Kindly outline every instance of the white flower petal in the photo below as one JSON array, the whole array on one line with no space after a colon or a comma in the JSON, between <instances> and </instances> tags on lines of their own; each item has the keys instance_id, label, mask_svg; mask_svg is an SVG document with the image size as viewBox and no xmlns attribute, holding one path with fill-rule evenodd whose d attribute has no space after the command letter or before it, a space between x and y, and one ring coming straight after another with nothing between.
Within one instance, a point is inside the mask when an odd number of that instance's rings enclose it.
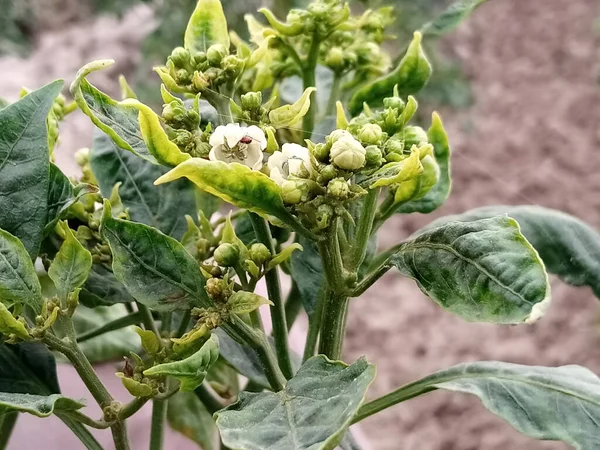
<instances>
[{"instance_id":1,"label":"white flower petal","mask_svg":"<svg viewBox=\"0 0 600 450\"><path fill-rule=\"evenodd\" d=\"M224 127L226 128L225 133L225 138L229 147L231 148L237 145L239 142L246 134L245 129L238 124L228 124Z\"/></svg>"},{"instance_id":2,"label":"white flower petal","mask_svg":"<svg viewBox=\"0 0 600 450\"><path fill-rule=\"evenodd\" d=\"M245 129L244 135L252 138L256 142L260 144L261 150L265 149L267 145L267 140L265 135L263 131L258 127L253 125Z\"/></svg>"},{"instance_id":3,"label":"white flower petal","mask_svg":"<svg viewBox=\"0 0 600 450\"><path fill-rule=\"evenodd\" d=\"M286 178L285 178L277 167L273 167L270 172L269 176L274 182L280 186L286 181Z\"/></svg>"},{"instance_id":4,"label":"white flower petal","mask_svg":"<svg viewBox=\"0 0 600 450\"><path fill-rule=\"evenodd\" d=\"M277 167L281 169L288 159L288 157L281 152L283 151L275 151L269 158L267 162L267 166L271 169Z\"/></svg>"}]
</instances>

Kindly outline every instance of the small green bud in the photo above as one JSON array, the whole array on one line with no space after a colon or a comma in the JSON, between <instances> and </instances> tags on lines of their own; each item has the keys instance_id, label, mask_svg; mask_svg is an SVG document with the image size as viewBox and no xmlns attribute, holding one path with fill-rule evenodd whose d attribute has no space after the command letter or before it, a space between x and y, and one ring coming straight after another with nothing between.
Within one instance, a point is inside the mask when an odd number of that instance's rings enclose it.
<instances>
[{"instance_id":1,"label":"small green bud","mask_svg":"<svg viewBox=\"0 0 600 450\"><path fill-rule=\"evenodd\" d=\"M239 260L240 252L238 247L233 244L227 243L223 243L217 247L214 253L214 258L217 263L218 264L225 267L231 267L237 264Z\"/></svg>"},{"instance_id":2,"label":"small green bud","mask_svg":"<svg viewBox=\"0 0 600 450\"><path fill-rule=\"evenodd\" d=\"M377 167L381 165L383 161L383 157L382 152L378 146L374 145L369 145L371 146L366 147L366 165L370 167Z\"/></svg>"},{"instance_id":3,"label":"small green bud","mask_svg":"<svg viewBox=\"0 0 600 450\"><path fill-rule=\"evenodd\" d=\"M328 227L330 223L334 213L333 209L330 205L326 204L322 204L317 208L316 217L317 224L317 228L322 230Z\"/></svg>"},{"instance_id":4,"label":"small green bud","mask_svg":"<svg viewBox=\"0 0 600 450\"><path fill-rule=\"evenodd\" d=\"M75 154L75 160L78 166L82 167L86 166L89 162L90 149L88 148L80 148Z\"/></svg>"},{"instance_id":5,"label":"small green bud","mask_svg":"<svg viewBox=\"0 0 600 450\"><path fill-rule=\"evenodd\" d=\"M387 141L385 145L385 153L388 154L394 153L398 154L402 154L405 148L404 142L394 137L393 137Z\"/></svg>"},{"instance_id":6,"label":"small green bud","mask_svg":"<svg viewBox=\"0 0 600 450\"><path fill-rule=\"evenodd\" d=\"M320 180L326 183L335 178L339 175L338 170L335 166L331 165L326 165L326 166L322 168L319 174Z\"/></svg>"},{"instance_id":7,"label":"small green bud","mask_svg":"<svg viewBox=\"0 0 600 450\"><path fill-rule=\"evenodd\" d=\"M339 47L332 47L329 51L326 57L325 64L329 67L333 69L334 71L343 69L344 63L345 62L344 53L343 49Z\"/></svg>"},{"instance_id":8,"label":"small green bud","mask_svg":"<svg viewBox=\"0 0 600 450\"><path fill-rule=\"evenodd\" d=\"M320 143L311 148L312 155L313 154L317 160L323 161L327 161L329 158L330 153L331 145L327 145L322 143Z\"/></svg>"},{"instance_id":9,"label":"small green bud","mask_svg":"<svg viewBox=\"0 0 600 450\"><path fill-rule=\"evenodd\" d=\"M171 61L173 62L175 66L180 67L185 67L189 65L190 61L190 54L188 50L182 47L176 47L172 52L170 56Z\"/></svg>"},{"instance_id":10,"label":"small green bud","mask_svg":"<svg viewBox=\"0 0 600 450\"><path fill-rule=\"evenodd\" d=\"M211 66L219 66L224 57L228 55L228 52L224 45L220 44L214 44L208 48L206 55L208 61Z\"/></svg>"},{"instance_id":11,"label":"small green bud","mask_svg":"<svg viewBox=\"0 0 600 450\"><path fill-rule=\"evenodd\" d=\"M205 52L197 52L197 53L193 55L192 60L193 65L196 67L200 65L205 63L207 60L207 56Z\"/></svg>"},{"instance_id":12,"label":"small green bud","mask_svg":"<svg viewBox=\"0 0 600 450\"><path fill-rule=\"evenodd\" d=\"M338 167L345 170L356 170L362 168L365 163L365 156L366 152L363 146L351 136L345 136L338 139L333 143L330 154L331 161Z\"/></svg>"},{"instance_id":13,"label":"small green bud","mask_svg":"<svg viewBox=\"0 0 600 450\"><path fill-rule=\"evenodd\" d=\"M282 197L284 203L289 204L297 204L302 200L303 192L299 185L298 181L291 180L287 180L281 185Z\"/></svg>"},{"instance_id":14,"label":"small green bud","mask_svg":"<svg viewBox=\"0 0 600 450\"><path fill-rule=\"evenodd\" d=\"M210 82L207 78L205 74L196 71L193 76L192 79L192 83L195 89L199 91L202 91L209 87Z\"/></svg>"},{"instance_id":15,"label":"small green bud","mask_svg":"<svg viewBox=\"0 0 600 450\"><path fill-rule=\"evenodd\" d=\"M206 282L205 290L209 297L214 300L219 301L225 301L232 293L230 288L225 280L218 278L208 278Z\"/></svg>"},{"instance_id":16,"label":"small green bud","mask_svg":"<svg viewBox=\"0 0 600 450\"><path fill-rule=\"evenodd\" d=\"M404 148L409 149L414 145L420 146L421 143L428 143L428 137L426 132L421 127L415 126L406 126L403 131L399 134L404 142Z\"/></svg>"},{"instance_id":17,"label":"small green bud","mask_svg":"<svg viewBox=\"0 0 600 450\"><path fill-rule=\"evenodd\" d=\"M241 96L241 105L243 109L248 110L255 110L259 109L262 105L262 92L250 92Z\"/></svg>"},{"instance_id":18,"label":"small green bud","mask_svg":"<svg viewBox=\"0 0 600 450\"><path fill-rule=\"evenodd\" d=\"M251 246L249 253L250 259L254 262L259 266L264 264L271 259L272 255L268 248L262 243L256 243Z\"/></svg>"},{"instance_id":19,"label":"small green bud","mask_svg":"<svg viewBox=\"0 0 600 450\"><path fill-rule=\"evenodd\" d=\"M380 126L376 124L365 124L361 129L358 135L359 140L366 145L376 145L380 144L384 137L384 134Z\"/></svg>"},{"instance_id":20,"label":"small green bud","mask_svg":"<svg viewBox=\"0 0 600 450\"><path fill-rule=\"evenodd\" d=\"M231 73L235 73L239 72L242 66L242 62L237 56L233 55L229 55L222 59L221 65L224 71Z\"/></svg>"},{"instance_id":21,"label":"small green bud","mask_svg":"<svg viewBox=\"0 0 600 450\"><path fill-rule=\"evenodd\" d=\"M405 106L405 104L403 100L399 97L388 97L383 100L384 109L385 108L397 109L399 113L403 111Z\"/></svg>"},{"instance_id":22,"label":"small green bud","mask_svg":"<svg viewBox=\"0 0 600 450\"><path fill-rule=\"evenodd\" d=\"M345 179L341 178L337 178L329 182L327 189L327 194L339 200L344 200L348 198L350 190L348 183Z\"/></svg>"}]
</instances>

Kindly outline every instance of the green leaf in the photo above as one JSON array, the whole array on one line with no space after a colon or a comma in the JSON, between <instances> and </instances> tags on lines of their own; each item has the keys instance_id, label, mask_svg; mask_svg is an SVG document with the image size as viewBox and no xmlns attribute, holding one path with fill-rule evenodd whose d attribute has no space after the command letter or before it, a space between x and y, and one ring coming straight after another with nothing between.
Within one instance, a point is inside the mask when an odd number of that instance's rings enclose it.
<instances>
[{"instance_id":1,"label":"green leaf","mask_svg":"<svg viewBox=\"0 0 600 450\"><path fill-rule=\"evenodd\" d=\"M194 393L179 392L169 399L167 410L167 420L172 429L180 433L201 446L203 450L215 450L215 439L217 431L214 421L210 413Z\"/></svg>"},{"instance_id":2,"label":"green leaf","mask_svg":"<svg viewBox=\"0 0 600 450\"><path fill-rule=\"evenodd\" d=\"M263 305L273 305L273 303L260 295L254 293L242 291L238 291L231 295L227 302L227 306L231 312L239 315L242 314L247 314L254 311Z\"/></svg>"},{"instance_id":3,"label":"green leaf","mask_svg":"<svg viewBox=\"0 0 600 450\"><path fill-rule=\"evenodd\" d=\"M176 167L156 180L155 184L160 185L186 176L201 189L241 208L247 209L264 217L269 215L274 216L285 222L289 222L291 214L285 208L282 200L280 187L266 175L258 171L254 171L247 167L237 163L227 163L220 161L209 161L199 158L192 158Z\"/></svg>"},{"instance_id":4,"label":"green leaf","mask_svg":"<svg viewBox=\"0 0 600 450\"><path fill-rule=\"evenodd\" d=\"M88 277L79 295L79 299L80 303L90 308L94 308L98 306L110 306L117 303L129 303L135 300L128 292L123 284L118 281L112 272L100 265L93 265Z\"/></svg>"},{"instance_id":5,"label":"green leaf","mask_svg":"<svg viewBox=\"0 0 600 450\"><path fill-rule=\"evenodd\" d=\"M597 448L600 443L600 438L598 432L600 420L600 380L594 373L583 367L574 365L557 367L528 366L499 362L478 362L469 364L463 364L437 372L400 389L393 394L401 401L438 389L471 394L477 396L488 410L501 417L521 432L536 439L563 441L581 450Z\"/></svg>"},{"instance_id":6,"label":"green leaf","mask_svg":"<svg viewBox=\"0 0 600 450\"><path fill-rule=\"evenodd\" d=\"M315 312L317 298L324 281L324 271L321 258L316 244L305 238L300 237L298 241L302 246L304 250L301 252L294 252L291 256L291 275L297 285L300 292L302 304L310 318Z\"/></svg>"},{"instance_id":7,"label":"green leaf","mask_svg":"<svg viewBox=\"0 0 600 450\"><path fill-rule=\"evenodd\" d=\"M332 450L339 444L352 420L363 401L367 389L375 377L375 367L362 358L350 366L338 361L331 361L320 355L306 361L295 376L289 381L284 389L276 393L269 392L255 393L240 392L238 401L215 414L217 424L224 444L229 447L241 450L318 450Z\"/></svg>"},{"instance_id":8,"label":"green leaf","mask_svg":"<svg viewBox=\"0 0 600 450\"><path fill-rule=\"evenodd\" d=\"M188 23L184 37L184 47L193 53L200 52L206 52L209 47L215 44L220 44L229 50L230 44L227 22L220 0L198 0L197 5Z\"/></svg>"},{"instance_id":9,"label":"green leaf","mask_svg":"<svg viewBox=\"0 0 600 450\"><path fill-rule=\"evenodd\" d=\"M48 206L47 199L49 184L49 164L46 118L55 99L63 86L63 81L57 80L25 96L18 101L0 110L0 227L22 240L24 246L32 259L36 257L40 247L46 222Z\"/></svg>"},{"instance_id":10,"label":"green leaf","mask_svg":"<svg viewBox=\"0 0 600 450\"><path fill-rule=\"evenodd\" d=\"M549 303L550 289L544 266L537 253L522 235L515 220L505 216L471 222L451 222L421 233L413 240L398 245L383 265L394 266L404 275L414 279L422 291L445 309L458 315L466 320L509 324L535 321L542 315Z\"/></svg>"},{"instance_id":11,"label":"green leaf","mask_svg":"<svg viewBox=\"0 0 600 450\"><path fill-rule=\"evenodd\" d=\"M356 115L362 110L364 102L369 105L378 106L384 98L391 96L395 85L398 85L398 96L405 97L416 93L424 87L432 73L432 68L425 54L421 45L422 36L420 32L415 32L413 39L408 48L405 55L399 63L395 70L384 76L368 84L357 91L352 97L348 106L352 115Z\"/></svg>"},{"instance_id":12,"label":"green leaf","mask_svg":"<svg viewBox=\"0 0 600 450\"><path fill-rule=\"evenodd\" d=\"M71 411L79 409L86 405L58 394L54 394L47 396L13 393L8 393L0 392L0 408L22 412L26 412L39 417L47 417L51 415L56 411Z\"/></svg>"},{"instance_id":13,"label":"green leaf","mask_svg":"<svg viewBox=\"0 0 600 450\"><path fill-rule=\"evenodd\" d=\"M204 290L205 281L200 272L198 264L178 241L147 225L105 217L102 224L101 232L111 248L113 256L113 271L116 277L136 300L150 308L165 311L180 309L188 309L193 306L203 306L208 308L211 304Z\"/></svg>"},{"instance_id":14,"label":"green leaf","mask_svg":"<svg viewBox=\"0 0 600 450\"><path fill-rule=\"evenodd\" d=\"M276 255L268 262L267 266L267 270L270 270L274 268L278 265L290 259L292 255L296 250L303 251L303 247L298 243L294 243L285 247L281 252Z\"/></svg>"},{"instance_id":15,"label":"green leaf","mask_svg":"<svg viewBox=\"0 0 600 450\"><path fill-rule=\"evenodd\" d=\"M428 137L429 143L433 145L435 159L438 164L440 171L440 175L438 181L428 193L423 198L403 204L398 208L397 212L406 214L416 212L427 214L440 207L446 200L450 194L451 186L451 174L450 155L451 151L447 135L444 129L441 119L435 111L432 117L432 124L428 131Z\"/></svg>"},{"instance_id":16,"label":"green leaf","mask_svg":"<svg viewBox=\"0 0 600 450\"><path fill-rule=\"evenodd\" d=\"M0 303L0 335L4 334L4 335L8 336L13 334L22 339L29 339L29 334L23 322L14 317L13 315L3 303Z\"/></svg>"},{"instance_id":17,"label":"green leaf","mask_svg":"<svg viewBox=\"0 0 600 450\"><path fill-rule=\"evenodd\" d=\"M87 279L92 266L92 257L90 252L79 242L66 222L61 222L59 226L65 235L65 239L48 270L48 275L54 283L60 297L66 298L69 293L82 286Z\"/></svg>"},{"instance_id":18,"label":"green leaf","mask_svg":"<svg viewBox=\"0 0 600 450\"><path fill-rule=\"evenodd\" d=\"M95 364L110 361L120 361L132 351L138 352L141 348L138 337L131 327L126 327L104 333L91 339L87 339L83 342L78 341L82 350L91 363ZM122 305L114 305L110 307L96 307L92 309L80 305L76 310L73 320L76 331L78 335L83 335L88 332L95 330L118 319L128 315L126 308Z\"/></svg>"},{"instance_id":19,"label":"green leaf","mask_svg":"<svg viewBox=\"0 0 600 450\"><path fill-rule=\"evenodd\" d=\"M596 296L600 299L600 233L587 224L575 217L559 211L538 206L492 206L473 209L462 214L443 217L433 222L430 226L438 226L448 221L461 221L468 222L503 214L507 214L518 222L523 234L539 254L549 272L555 274L567 283L576 286L590 286Z\"/></svg>"},{"instance_id":20,"label":"green leaf","mask_svg":"<svg viewBox=\"0 0 600 450\"><path fill-rule=\"evenodd\" d=\"M217 335L213 334L196 353L191 356L180 361L160 364L152 367L144 371L145 376L153 377L172 376L181 382L181 392L193 392L204 380L210 367L216 362L219 356L219 343Z\"/></svg>"},{"instance_id":21,"label":"green leaf","mask_svg":"<svg viewBox=\"0 0 600 450\"><path fill-rule=\"evenodd\" d=\"M0 392L7 393L22 393L36 395L47 395L60 393L56 370L56 364L55 359L46 346L40 343L23 342L15 345L0 344Z\"/></svg>"},{"instance_id":22,"label":"green leaf","mask_svg":"<svg viewBox=\"0 0 600 450\"><path fill-rule=\"evenodd\" d=\"M42 300L41 287L35 269L28 253L21 241L14 236L0 228L0 301L7 302L13 302L30 306L37 310L41 307Z\"/></svg>"},{"instance_id":23,"label":"green leaf","mask_svg":"<svg viewBox=\"0 0 600 450\"><path fill-rule=\"evenodd\" d=\"M129 209L131 220L152 226L177 239L181 238L186 230L185 214L195 216L196 212L195 187L187 180L180 180L164 186L153 186L154 181L169 170L147 162L126 151L120 150L107 135L98 130L95 134L93 148L90 155L90 162L92 170L97 179L103 196L108 199L115 183L121 182L119 193L124 206Z\"/></svg>"},{"instance_id":24,"label":"green leaf","mask_svg":"<svg viewBox=\"0 0 600 450\"><path fill-rule=\"evenodd\" d=\"M453 30L471 15L477 7L486 2L488 0L459 0L451 5L441 14L433 20L422 26L420 30L423 36L441 36L446 34Z\"/></svg>"},{"instance_id":25,"label":"green leaf","mask_svg":"<svg viewBox=\"0 0 600 450\"><path fill-rule=\"evenodd\" d=\"M269 119L273 127L278 128L289 127L300 121L307 113L310 108L311 102L311 94L317 90L315 87L310 87L305 89L302 95L294 104L282 106L269 112Z\"/></svg>"},{"instance_id":26,"label":"green leaf","mask_svg":"<svg viewBox=\"0 0 600 450\"><path fill-rule=\"evenodd\" d=\"M150 355L155 355L159 352L161 348L161 344L155 332L151 330L144 330L138 326L134 326L133 329L135 333L139 336L143 347L146 352Z\"/></svg>"},{"instance_id":27,"label":"green leaf","mask_svg":"<svg viewBox=\"0 0 600 450\"><path fill-rule=\"evenodd\" d=\"M119 147L132 153L154 164L158 164L155 157L150 153L143 139L138 118L138 110L130 105L125 105L114 100L96 88L87 81L86 76L95 71L103 69L113 64L114 60L100 60L89 63L79 70L75 79L71 85L70 90L75 101L84 114L86 114L97 127L110 136Z\"/></svg>"}]
</instances>

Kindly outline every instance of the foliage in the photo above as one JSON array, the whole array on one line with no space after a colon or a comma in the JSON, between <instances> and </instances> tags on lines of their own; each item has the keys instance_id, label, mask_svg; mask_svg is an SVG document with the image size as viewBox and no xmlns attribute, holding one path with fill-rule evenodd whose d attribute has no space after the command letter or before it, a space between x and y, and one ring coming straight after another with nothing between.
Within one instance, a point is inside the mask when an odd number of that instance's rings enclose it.
<instances>
[{"instance_id":1,"label":"foliage","mask_svg":"<svg viewBox=\"0 0 600 450\"><path fill-rule=\"evenodd\" d=\"M377 231L393 214L432 213L444 203L451 190L451 146L440 116L434 112L429 130L412 124L418 109L417 96L430 79L432 68L423 39L455 28L482 1L462 0L415 33L395 65L382 46L390 26L388 6L354 15L342 0L316 0L302 9L292 9L284 21L269 9L260 9L268 25L247 16L250 42L231 32L219 0L199 0L180 43L156 70L161 82L162 111L155 112L121 79L124 100L113 99L90 84L88 77L110 65L112 60L92 61L80 70L70 88L75 103L66 105L59 80L30 93L0 111L0 410L0 433L7 440L17 414L58 415L91 450L101 448L86 428L111 429L116 450L131 449L125 420L152 401L151 450L161 450L165 423L205 448L215 448L217 430L222 448L282 450L355 448L348 426L388 407L438 389L477 395L489 410L532 438L561 440L577 448L592 448L597 441L600 397L599 380L584 367L531 367L498 362L469 363L442 370L365 404L364 399L376 369L362 357L350 365L341 361L349 306L392 268L414 280L425 296L466 321L521 325L541 319L551 300L547 270L569 283L599 291L600 234L574 217L539 207L492 207L440 219L389 249L377 248ZM62 118L77 107L97 126L93 149L78 152L75 159L83 171L79 179L70 180L51 162ZM81 412L82 402L61 395L51 349L75 367L103 414L98 420ZM125 357L119 378L133 398L126 404L118 403L96 375L92 363ZM290 351L287 332L302 308L310 318L303 357ZM267 335L260 310L269 307L273 333ZM293 285L285 302L281 278L290 276ZM268 299L254 292L264 280ZM229 216L220 214L221 201L230 205ZM241 388L238 374L249 381Z\"/></svg>"}]
</instances>

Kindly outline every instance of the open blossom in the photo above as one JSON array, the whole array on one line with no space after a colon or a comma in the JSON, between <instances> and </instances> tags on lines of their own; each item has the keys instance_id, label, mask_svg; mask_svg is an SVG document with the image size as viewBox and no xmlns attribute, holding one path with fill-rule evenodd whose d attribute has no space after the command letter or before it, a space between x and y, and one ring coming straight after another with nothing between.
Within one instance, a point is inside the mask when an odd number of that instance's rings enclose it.
<instances>
[{"instance_id":1,"label":"open blossom","mask_svg":"<svg viewBox=\"0 0 600 450\"><path fill-rule=\"evenodd\" d=\"M282 150L274 152L269 158L267 164L270 171L270 178L280 186L287 180L289 176L297 176L301 178L302 174L310 173L312 169L310 158L309 150L301 145L291 143L287 143L282 145Z\"/></svg>"},{"instance_id":2,"label":"open blossom","mask_svg":"<svg viewBox=\"0 0 600 450\"><path fill-rule=\"evenodd\" d=\"M213 161L223 161L229 163L236 162L244 165L254 170L261 170L263 163L263 151L267 145L267 140L262 130L256 126L244 127L237 124L230 124L223 126L218 126L211 136L209 142L212 148L209 154L209 159Z\"/></svg>"}]
</instances>

